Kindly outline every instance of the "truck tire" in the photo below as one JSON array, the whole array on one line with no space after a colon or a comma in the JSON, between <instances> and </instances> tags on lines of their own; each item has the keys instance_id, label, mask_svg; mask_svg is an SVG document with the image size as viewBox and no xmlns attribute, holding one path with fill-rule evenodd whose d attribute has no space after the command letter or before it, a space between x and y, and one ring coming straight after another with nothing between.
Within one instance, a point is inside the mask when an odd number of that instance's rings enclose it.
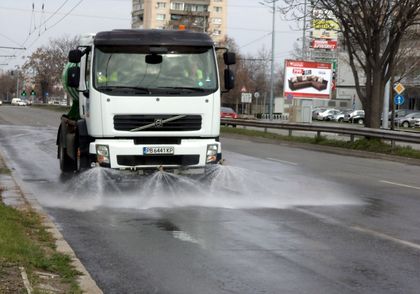
<instances>
[{"instance_id":1,"label":"truck tire","mask_svg":"<svg viewBox=\"0 0 420 294\"><path fill-rule=\"evenodd\" d=\"M76 170L76 162L70 158L67 154L67 151L61 144L58 146L59 150L58 149L59 156L60 168L62 172L72 172Z\"/></svg>"}]
</instances>

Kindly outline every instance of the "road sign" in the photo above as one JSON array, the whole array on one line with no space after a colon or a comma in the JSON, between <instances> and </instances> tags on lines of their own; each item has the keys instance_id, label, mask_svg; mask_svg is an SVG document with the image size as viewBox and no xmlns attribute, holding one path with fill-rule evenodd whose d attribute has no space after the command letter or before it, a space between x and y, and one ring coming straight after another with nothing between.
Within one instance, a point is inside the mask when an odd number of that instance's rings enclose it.
<instances>
[{"instance_id":1,"label":"road sign","mask_svg":"<svg viewBox=\"0 0 420 294\"><path fill-rule=\"evenodd\" d=\"M36 92L33 90L32 90L30 95L32 96L36 96Z\"/></svg>"},{"instance_id":2,"label":"road sign","mask_svg":"<svg viewBox=\"0 0 420 294\"><path fill-rule=\"evenodd\" d=\"M244 103L251 103L252 101L252 93L242 93L241 96L241 102Z\"/></svg>"},{"instance_id":3,"label":"road sign","mask_svg":"<svg viewBox=\"0 0 420 294\"><path fill-rule=\"evenodd\" d=\"M241 89L241 93L243 93L247 92L247 90L245 86L244 85Z\"/></svg>"},{"instance_id":4,"label":"road sign","mask_svg":"<svg viewBox=\"0 0 420 294\"><path fill-rule=\"evenodd\" d=\"M255 91L254 96L257 100L260 96L260 93L259 92L256 92Z\"/></svg>"},{"instance_id":5,"label":"road sign","mask_svg":"<svg viewBox=\"0 0 420 294\"><path fill-rule=\"evenodd\" d=\"M21 94L21 96L26 96L27 94L25 90L23 90Z\"/></svg>"},{"instance_id":6,"label":"road sign","mask_svg":"<svg viewBox=\"0 0 420 294\"><path fill-rule=\"evenodd\" d=\"M405 101L404 96L397 94L399 95L395 95L394 100L394 102L396 105L400 105L404 104Z\"/></svg>"},{"instance_id":7,"label":"road sign","mask_svg":"<svg viewBox=\"0 0 420 294\"><path fill-rule=\"evenodd\" d=\"M397 94L400 94L404 92L405 88L401 83L396 83L398 84L395 84L393 89L394 89Z\"/></svg>"}]
</instances>

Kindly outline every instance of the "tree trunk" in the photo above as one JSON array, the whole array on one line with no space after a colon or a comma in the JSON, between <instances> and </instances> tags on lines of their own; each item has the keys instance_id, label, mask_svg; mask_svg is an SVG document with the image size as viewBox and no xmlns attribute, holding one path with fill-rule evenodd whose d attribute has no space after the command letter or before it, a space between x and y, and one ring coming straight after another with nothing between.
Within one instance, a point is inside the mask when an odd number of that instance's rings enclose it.
<instances>
[{"instance_id":1,"label":"tree trunk","mask_svg":"<svg viewBox=\"0 0 420 294\"><path fill-rule=\"evenodd\" d=\"M371 86L371 97L367 97L367 101L371 100L367 105L363 105L365 109L365 126L371 128L380 128L381 122L381 115L383 102L384 88L384 84L379 70L375 70L372 76L372 82L370 85L366 85L367 87Z\"/></svg>"}]
</instances>

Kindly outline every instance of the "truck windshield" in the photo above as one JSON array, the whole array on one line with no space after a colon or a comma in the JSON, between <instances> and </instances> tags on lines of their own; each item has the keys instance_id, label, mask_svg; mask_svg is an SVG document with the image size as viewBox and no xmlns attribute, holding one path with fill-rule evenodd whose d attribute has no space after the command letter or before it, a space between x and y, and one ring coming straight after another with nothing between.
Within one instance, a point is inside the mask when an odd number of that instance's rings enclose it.
<instances>
[{"instance_id":1,"label":"truck windshield","mask_svg":"<svg viewBox=\"0 0 420 294\"><path fill-rule=\"evenodd\" d=\"M158 47L159 53L154 53L158 61L162 56L162 62L155 64L146 62L147 56L151 57L151 49L147 46L142 47L103 46L95 48L94 61L93 83L96 89L111 95L149 95L153 94L166 95L177 95L181 94L190 95L201 95L205 92L210 93L216 91L218 87L217 72L216 64L212 47L199 47L177 46Z\"/></svg>"}]
</instances>

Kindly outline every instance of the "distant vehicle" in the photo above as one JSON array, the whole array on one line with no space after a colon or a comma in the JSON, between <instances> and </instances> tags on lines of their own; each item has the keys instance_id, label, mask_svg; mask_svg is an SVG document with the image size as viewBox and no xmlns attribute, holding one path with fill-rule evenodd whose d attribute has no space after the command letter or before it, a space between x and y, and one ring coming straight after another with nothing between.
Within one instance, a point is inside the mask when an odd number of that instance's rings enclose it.
<instances>
[{"instance_id":1,"label":"distant vehicle","mask_svg":"<svg viewBox=\"0 0 420 294\"><path fill-rule=\"evenodd\" d=\"M238 117L237 113L231 108L227 107L221 107L220 114L221 118L230 118L237 119Z\"/></svg>"},{"instance_id":2,"label":"distant vehicle","mask_svg":"<svg viewBox=\"0 0 420 294\"><path fill-rule=\"evenodd\" d=\"M25 106L27 105L26 102L19 98L13 98L11 102L11 105L21 106Z\"/></svg>"},{"instance_id":3,"label":"distant vehicle","mask_svg":"<svg viewBox=\"0 0 420 294\"><path fill-rule=\"evenodd\" d=\"M364 123L365 115L365 114L364 110L355 110L349 113L346 113L344 117L343 122L355 123L362 124Z\"/></svg>"},{"instance_id":4,"label":"distant vehicle","mask_svg":"<svg viewBox=\"0 0 420 294\"><path fill-rule=\"evenodd\" d=\"M237 119L238 117L237 113L231 108L227 107L221 107L220 112L220 117L223 118L228 118ZM236 127L236 124L224 124L227 125L233 125L231 126Z\"/></svg>"},{"instance_id":5,"label":"distant vehicle","mask_svg":"<svg viewBox=\"0 0 420 294\"><path fill-rule=\"evenodd\" d=\"M399 117L395 119L395 123L396 125L404 127L404 128L413 127L416 125L417 121L420 121L420 112L412 112L414 113L410 113L403 117Z\"/></svg>"},{"instance_id":6,"label":"distant vehicle","mask_svg":"<svg viewBox=\"0 0 420 294\"><path fill-rule=\"evenodd\" d=\"M352 110L341 110L338 114L334 115L331 120L337 122L342 123L344 119L345 114L352 112Z\"/></svg>"},{"instance_id":7,"label":"distant vehicle","mask_svg":"<svg viewBox=\"0 0 420 294\"><path fill-rule=\"evenodd\" d=\"M326 110L318 112L317 116L316 117L317 120L325 120L327 121L332 120L332 117L337 114L340 113L340 110L336 109L326 109Z\"/></svg>"},{"instance_id":8,"label":"distant vehicle","mask_svg":"<svg viewBox=\"0 0 420 294\"><path fill-rule=\"evenodd\" d=\"M312 119L315 120L316 120L319 113L324 111L328 109L329 108L321 107L317 107L313 109L312 112Z\"/></svg>"}]
</instances>

